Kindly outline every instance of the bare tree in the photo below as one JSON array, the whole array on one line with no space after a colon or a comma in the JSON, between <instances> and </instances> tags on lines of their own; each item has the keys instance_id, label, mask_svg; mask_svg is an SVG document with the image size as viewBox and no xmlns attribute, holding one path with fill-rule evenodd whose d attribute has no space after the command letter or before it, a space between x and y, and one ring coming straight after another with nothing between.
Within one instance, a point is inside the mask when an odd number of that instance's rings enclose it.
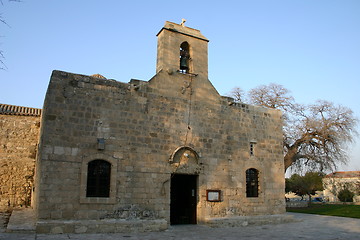
<instances>
[{"instance_id":1,"label":"bare tree","mask_svg":"<svg viewBox=\"0 0 360 240\"><path fill-rule=\"evenodd\" d=\"M337 106L330 102L326 101L317 101L314 105L303 106L292 113L292 115L284 126L284 154L285 171L290 165L298 168L305 166L322 171L327 170L335 170L338 163L347 163L348 157L347 145L353 141L355 135L357 135L356 128L357 120L351 109L341 106Z\"/></svg>"},{"instance_id":2,"label":"bare tree","mask_svg":"<svg viewBox=\"0 0 360 240\"><path fill-rule=\"evenodd\" d=\"M0 70L4 70L6 67L6 66L3 60L4 58L3 52L0 48ZM0 23L7 25L6 21L3 18L1 12L0 14ZM1 5L3 4L2 1L0 1Z\"/></svg>"},{"instance_id":3,"label":"bare tree","mask_svg":"<svg viewBox=\"0 0 360 240\"><path fill-rule=\"evenodd\" d=\"M0 70L5 70L6 68L6 66L4 62L5 56L4 58L3 50L0 50ZM4 24L8 26L9 26L2 16L1 12L0 15L0 23ZM8 0L8 2L21 2L21 0ZM0 1L0 5L4 5L3 1L1 0Z\"/></svg>"},{"instance_id":4,"label":"bare tree","mask_svg":"<svg viewBox=\"0 0 360 240\"><path fill-rule=\"evenodd\" d=\"M270 83L268 86L264 85L262 85L253 89L249 91L249 101L250 103L256 105L260 105L269 108L274 108L281 109L285 110L293 105L294 100L293 97L288 95L290 91L282 86L274 83Z\"/></svg>"},{"instance_id":5,"label":"bare tree","mask_svg":"<svg viewBox=\"0 0 360 240\"><path fill-rule=\"evenodd\" d=\"M228 95L234 98L235 102L240 103L240 102L244 102L246 101L245 98L245 94L244 90L243 90L239 87L234 87Z\"/></svg>"},{"instance_id":6,"label":"bare tree","mask_svg":"<svg viewBox=\"0 0 360 240\"><path fill-rule=\"evenodd\" d=\"M0 50L0 70L4 70L6 67L6 66L3 60L4 58L3 52L4 51Z\"/></svg>"},{"instance_id":7,"label":"bare tree","mask_svg":"<svg viewBox=\"0 0 360 240\"><path fill-rule=\"evenodd\" d=\"M306 167L314 171L335 170L338 163L347 163L348 156L347 151L347 145L352 142L357 134L356 127L358 121L351 109L341 106L337 106L330 102L326 101L318 101L314 104L310 105L303 105L294 103L294 98L288 94L291 92L281 85L273 84L267 85L263 85L249 91L249 95L250 103L270 108L282 109L284 121L283 132L284 158L285 172L290 166L299 169Z\"/></svg>"}]
</instances>

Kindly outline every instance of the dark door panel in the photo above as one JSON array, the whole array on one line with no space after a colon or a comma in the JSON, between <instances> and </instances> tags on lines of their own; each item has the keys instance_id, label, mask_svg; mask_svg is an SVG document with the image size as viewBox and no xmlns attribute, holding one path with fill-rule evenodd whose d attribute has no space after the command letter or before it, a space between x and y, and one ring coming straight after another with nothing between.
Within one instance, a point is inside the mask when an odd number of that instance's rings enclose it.
<instances>
[{"instance_id":1,"label":"dark door panel","mask_svg":"<svg viewBox=\"0 0 360 240\"><path fill-rule=\"evenodd\" d=\"M173 174L171 180L171 195L170 216L170 220L171 224L197 224L196 216L197 194L197 175L193 175Z\"/></svg>"}]
</instances>

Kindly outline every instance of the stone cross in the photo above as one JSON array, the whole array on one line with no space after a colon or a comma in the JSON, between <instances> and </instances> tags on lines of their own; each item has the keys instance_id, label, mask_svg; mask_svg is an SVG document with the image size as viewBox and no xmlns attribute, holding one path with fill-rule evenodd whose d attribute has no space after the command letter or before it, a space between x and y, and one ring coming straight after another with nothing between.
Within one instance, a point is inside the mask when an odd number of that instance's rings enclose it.
<instances>
[{"instance_id":1,"label":"stone cross","mask_svg":"<svg viewBox=\"0 0 360 240\"><path fill-rule=\"evenodd\" d=\"M182 19L181 26L185 27L185 25L186 19Z\"/></svg>"}]
</instances>

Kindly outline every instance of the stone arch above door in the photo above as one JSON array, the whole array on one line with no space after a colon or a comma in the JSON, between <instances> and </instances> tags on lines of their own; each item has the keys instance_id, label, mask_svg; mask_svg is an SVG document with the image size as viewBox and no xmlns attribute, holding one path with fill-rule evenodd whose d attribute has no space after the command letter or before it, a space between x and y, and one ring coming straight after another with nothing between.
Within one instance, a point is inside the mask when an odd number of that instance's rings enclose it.
<instances>
[{"instance_id":1,"label":"stone arch above door","mask_svg":"<svg viewBox=\"0 0 360 240\"><path fill-rule=\"evenodd\" d=\"M173 173L192 174L199 174L201 169L200 157L198 153L192 148L188 146L181 146L176 149L171 155L169 161L173 168Z\"/></svg>"}]
</instances>

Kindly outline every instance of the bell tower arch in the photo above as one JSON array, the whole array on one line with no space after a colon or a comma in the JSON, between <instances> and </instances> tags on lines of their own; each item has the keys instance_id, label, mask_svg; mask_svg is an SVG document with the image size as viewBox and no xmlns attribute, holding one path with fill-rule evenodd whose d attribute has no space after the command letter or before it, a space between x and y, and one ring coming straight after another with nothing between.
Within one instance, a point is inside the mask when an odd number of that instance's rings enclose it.
<instances>
[{"instance_id":1,"label":"bell tower arch","mask_svg":"<svg viewBox=\"0 0 360 240\"><path fill-rule=\"evenodd\" d=\"M164 26L157 35L157 56L156 73L154 77L149 80L149 86L160 95L182 98L189 102L189 106L194 106L195 101L212 103L219 102L220 96L208 78L208 44L209 40L202 35L200 31L192 28L186 27L183 20L182 24L178 24L166 21Z\"/></svg>"},{"instance_id":2,"label":"bell tower arch","mask_svg":"<svg viewBox=\"0 0 360 240\"><path fill-rule=\"evenodd\" d=\"M204 37L199 30L198 30L184 26L184 21L180 24L173 23L167 21L164 26L157 35L158 39L157 54L157 62L156 71L157 73L163 70L170 72L177 72L187 74L201 75L203 77L208 78L208 44L209 40Z\"/></svg>"},{"instance_id":3,"label":"bell tower arch","mask_svg":"<svg viewBox=\"0 0 360 240\"><path fill-rule=\"evenodd\" d=\"M179 68L181 73L190 73L190 60L191 60L189 44L185 41L180 46L180 68Z\"/></svg>"}]
</instances>

